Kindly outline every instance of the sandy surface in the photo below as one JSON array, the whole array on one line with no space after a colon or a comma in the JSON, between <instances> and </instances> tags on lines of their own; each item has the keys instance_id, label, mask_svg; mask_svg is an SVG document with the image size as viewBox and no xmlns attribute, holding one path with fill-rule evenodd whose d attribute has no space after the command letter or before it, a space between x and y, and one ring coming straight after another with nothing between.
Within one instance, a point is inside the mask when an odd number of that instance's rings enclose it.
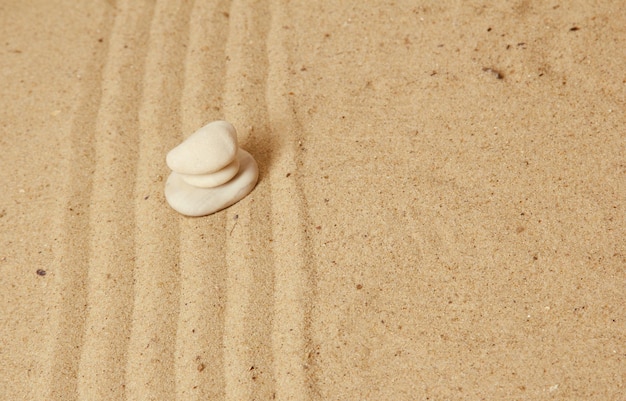
<instances>
[{"instance_id":1,"label":"sandy surface","mask_svg":"<svg viewBox=\"0 0 626 401\"><path fill-rule=\"evenodd\" d=\"M626 16L619 2L517 2L495 7L485 2L434 1L418 7L415 1L318 2L300 1L127 1L12 0L0 2L0 324L0 400L24 400L618 400L626 394L626 106ZM205 218L185 218L172 211L164 201L165 154L183 138L214 119L228 119L238 128L240 144L258 159L261 177L253 194L223 212Z\"/></svg>"}]
</instances>

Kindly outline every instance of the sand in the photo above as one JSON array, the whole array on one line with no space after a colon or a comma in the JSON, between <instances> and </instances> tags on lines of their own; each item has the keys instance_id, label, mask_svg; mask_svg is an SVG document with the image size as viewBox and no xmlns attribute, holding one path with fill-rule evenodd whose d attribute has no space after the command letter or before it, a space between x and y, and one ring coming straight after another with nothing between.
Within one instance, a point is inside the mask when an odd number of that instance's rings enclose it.
<instances>
[{"instance_id":1,"label":"sand","mask_svg":"<svg viewBox=\"0 0 626 401\"><path fill-rule=\"evenodd\" d=\"M0 228L0 400L618 400L626 391L626 164L626 52L626 16L619 2L509 2L505 5L444 0L429 2L187 1L125 1L11 0L0 3ZM185 218L166 206L163 194L166 152L207 122L224 118L238 127L240 144L259 161L260 182L251 194L233 207L206 218Z\"/></svg>"}]
</instances>

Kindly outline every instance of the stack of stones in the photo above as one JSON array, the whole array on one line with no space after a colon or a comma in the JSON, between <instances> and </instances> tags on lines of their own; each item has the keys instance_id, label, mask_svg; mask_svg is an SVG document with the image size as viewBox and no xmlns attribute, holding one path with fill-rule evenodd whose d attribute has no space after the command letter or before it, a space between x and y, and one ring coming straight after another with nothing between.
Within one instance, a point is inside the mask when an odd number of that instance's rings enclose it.
<instances>
[{"instance_id":1,"label":"stack of stones","mask_svg":"<svg viewBox=\"0 0 626 401\"><path fill-rule=\"evenodd\" d=\"M253 157L243 149L239 149L236 129L227 121L215 121L201 128L167 154L166 161L172 172L168 178L165 187L165 198L172 208L182 214L189 216L202 216L214 213L234 204L249 194L257 183L258 175L258 167Z\"/></svg>"}]
</instances>

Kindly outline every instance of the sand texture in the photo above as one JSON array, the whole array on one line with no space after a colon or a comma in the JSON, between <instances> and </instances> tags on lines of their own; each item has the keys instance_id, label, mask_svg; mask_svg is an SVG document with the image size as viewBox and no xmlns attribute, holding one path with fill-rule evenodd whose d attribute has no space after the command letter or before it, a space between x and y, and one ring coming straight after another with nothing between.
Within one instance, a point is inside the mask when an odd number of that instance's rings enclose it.
<instances>
[{"instance_id":1,"label":"sand texture","mask_svg":"<svg viewBox=\"0 0 626 401\"><path fill-rule=\"evenodd\" d=\"M595 2L485 1L326 1L9 0L0 2L0 400L621 400L626 392L626 17L621 2L601 0ZM226 210L205 218L187 218L171 210L164 200L167 152L204 124L222 118L237 126L240 146L255 156L260 168L259 184L249 196Z\"/></svg>"}]
</instances>

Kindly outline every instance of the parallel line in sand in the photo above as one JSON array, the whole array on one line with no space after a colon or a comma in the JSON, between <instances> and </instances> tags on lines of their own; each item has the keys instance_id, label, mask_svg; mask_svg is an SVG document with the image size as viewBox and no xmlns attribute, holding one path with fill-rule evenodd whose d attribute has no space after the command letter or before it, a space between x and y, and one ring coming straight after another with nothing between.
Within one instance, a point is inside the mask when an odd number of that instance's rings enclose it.
<instances>
[{"instance_id":1,"label":"parallel line in sand","mask_svg":"<svg viewBox=\"0 0 626 401\"><path fill-rule=\"evenodd\" d=\"M223 345L224 357L225 400L275 399L275 383L272 366L271 332L273 321L273 301L274 273L273 262L268 252L268 240L272 235L268 220L270 181L264 176L271 163L271 148L267 148L270 135L265 99L267 66L267 55L265 51L265 39L268 28L268 8L264 2L248 1L233 1L230 11L229 35L226 47L227 63L224 97L225 117L237 127L241 147L252 152L260 167L260 180L255 189L250 195L224 212L227 217L227 224L225 255L227 266Z\"/></svg>"},{"instance_id":2,"label":"parallel line in sand","mask_svg":"<svg viewBox=\"0 0 626 401\"><path fill-rule=\"evenodd\" d=\"M147 39L154 6L152 1L141 2L123 1L116 4L117 14L110 39L109 54L102 78L102 97L95 127L95 168L89 208L89 223L90 253L87 286L87 313L84 331L84 339L79 367L77 391L79 399L125 399L125 368L132 310L133 273L135 256L133 206L134 185L128 183L136 177L138 141L137 134L137 112L141 99L143 68Z\"/></svg>"},{"instance_id":3,"label":"parallel line in sand","mask_svg":"<svg viewBox=\"0 0 626 401\"><path fill-rule=\"evenodd\" d=\"M223 337L224 333L224 306L227 269L224 251L226 242L227 222L225 212L202 218L191 218L179 217L179 245L180 297L176 339L176 400L216 400L225 398ZM225 48L228 35L230 1L208 2L196 0L189 22L189 40L185 62L185 79L181 102L182 126L181 132L173 136L178 142L211 120L222 119L222 94L225 76Z\"/></svg>"},{"instance_id":4,"label":"parallel line in sand","mask_svg":"<svg viewBox=\"0 0 626 401\"><path fill-rule=\"evenodd\" d=\"M298 119L295 106L289 96L290 64L289 54L293 46L289 46L289 35L293 36L292 20L288 14L288 1L271 2L271 25L267 39L269 65L267 90L266 95L272 132L274 140L273 146L277 153L269 177L272 184L271 218L274 236L272 246L275 267L274 322L272 337L276 383L276 400L309 400L319 395L313 375L312 363L314 354L310 330L312 301L315 290L315 271L308 231L311 226L305 194L300 182L303 175L300 171L302 164L300 146L302 142L302 126Z\"/></svg>"},{"instance_id":5,"label":"parallel line in sand","mask_svg":"<svg viewBox=\"0 0 626 401\"><path fill-rule=\"evenodd\" d=\"M176 331L180 301L180 277L178 263L179 241L177 220L179 216L166 206L162 189L168 172L164 161L167 150L174 146L181 123L180 114L181 97L184 80L184 62L189 33L189 19L194 2L161 0L156 3L149 36L143 81L143 95L139 110L139 140L134 197L136 266L134 270L134 303L126 369L127 400L173 400L176 396L176 378L175 365Z\"/></svg>"},{"instance_id":6,"label":"parallel line in sand","mask_svg":"<svg viewBox=\"0 0 626 401\"><path fill-rule=\"evenodd\" d=\"M86 313L87 294L86 287L90 254L89 245L89 237L83 234L89 231L89 220L88 207L93 186L92 170L84 167L89 166L95 157L94 143L95 139L96 121L102 98L102 81L104 66L108 52L114 19L114 11L110 5L103 3L98 10L101 14L92 16L104 38L83 73L76 106L72 113L73 117L65 159L67 172L63 175L68 179L62 186L67 197L61 202L63 209L57 213L61 215L60 222L58 243L64 244L60 255L55 261L56 280L51 297L56 305L54 322L55 326L51 328L52 335L50 366L47 373L48 383L43 390L44 394L41 399L70 401L78 399L77 384L77 377L82 347Z\"/></svg>"}]
</instances>

